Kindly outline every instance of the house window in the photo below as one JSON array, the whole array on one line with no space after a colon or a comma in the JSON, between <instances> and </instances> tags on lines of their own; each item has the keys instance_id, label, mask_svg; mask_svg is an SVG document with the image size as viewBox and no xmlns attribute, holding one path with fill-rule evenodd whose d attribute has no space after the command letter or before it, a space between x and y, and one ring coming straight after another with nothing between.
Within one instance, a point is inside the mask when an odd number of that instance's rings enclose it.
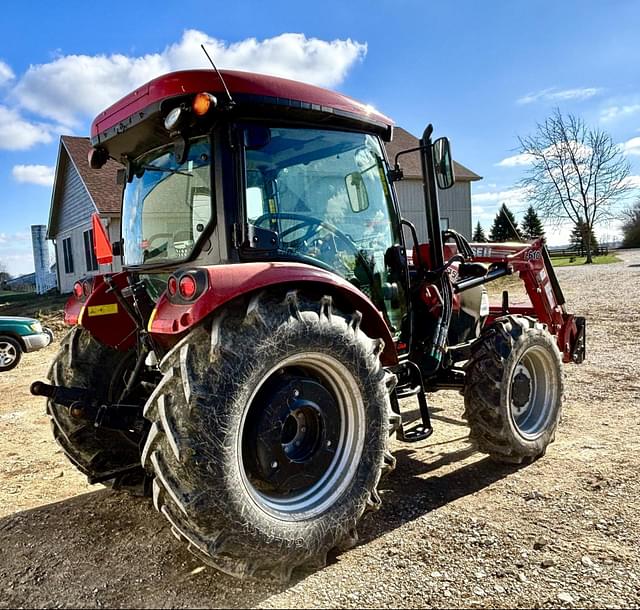
<instances>
[{"instance_id":1,"label":"house window","mask_svg":"<svg viewBox=\"0 0 640 610\"><path fill-rule=\"evenodd\" d=\"M443 217L441 217L440 221L441 231L445 231L449 229L449 218Z\"/></svg>"},{"instance_id":2,"label":"house window","mask_svg":"<svg viewBox=\"0 0 640 610\"><path fill-rule=\"evenodd\" d=\"M74 272L73 257L71 242L71 238L64 238L63 241L63 247L64 263L65 273L70 274Z\"/></svg>"},{"instance_id":3,"label":"house window","mask_svg":"<svg viewBox=\"0 0 640 610\"><path fill-rule=\"evenodd\" d=\"M83 232L84 242L84 251L85 255L86 267L87 271L94 271L98 270L98 265L93 245L93 229L91 229Z\"/></svg>"}]
</instances>

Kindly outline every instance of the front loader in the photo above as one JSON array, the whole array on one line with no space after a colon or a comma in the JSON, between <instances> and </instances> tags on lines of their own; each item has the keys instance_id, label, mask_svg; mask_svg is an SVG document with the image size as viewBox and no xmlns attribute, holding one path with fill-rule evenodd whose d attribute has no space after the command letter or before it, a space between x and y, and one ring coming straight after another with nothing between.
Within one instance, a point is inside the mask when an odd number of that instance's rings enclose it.
<instances>
[{"instance_id":1,"label":"front loader","mask_svg":"<svg viewBox=\"0 0 640 610\"><path fill-rule=\"evenodd\" d=\"M390 166L382 146L393 134L391 119L341 94L283 79L239 72L202 70L171 73L149 82L100 114L92 124L90 164L96 171L111 157L123 164L122 237L112 245L95 222L96 253L102 263L120 255L124 271L78 281L64 313L71 327L51 368L48 383L34 382L32 392L45 396L55 435L70 460L93 481L153 496L154 505L170 523L173 533L208 564L237 577L275 577L285 581L294 569L322 566L329 551L355 545L361 515L380 505L379 478L396 464L388 446L391 434L406 442L424 441L432 432L426 393L454 387L463 393L471 438L479 449L498 461L521 463L539 458L554 439L562 405L564 363L584 359L585 321L568 313L542 238L528 244L470 244L458 232L441 230L437 191L454 185L450 146L445 137L432 142L430 125L420 141L428 241L420 244L413 226L401 217L393 182L403 178L399 163ZM507 296L496 306L489 303L485 284L515 273L523 280L531 303L512 307ZM421 420L409 428L401 422L400 401L412 395L419 401Z\"/></svg>"}]
</instances>

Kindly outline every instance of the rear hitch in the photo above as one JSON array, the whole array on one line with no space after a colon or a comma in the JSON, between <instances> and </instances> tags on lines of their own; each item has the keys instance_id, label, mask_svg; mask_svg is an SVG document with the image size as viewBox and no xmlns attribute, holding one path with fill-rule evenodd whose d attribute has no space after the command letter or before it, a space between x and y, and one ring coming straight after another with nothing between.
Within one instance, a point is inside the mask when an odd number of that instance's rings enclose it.
<instances>
[{"instance_id":1,"label":"rear hitch","mask_svg":"<svg viewBox=\"0 0 640 610\"><path fill-rule=\"evenodd\" d=\"M147 424L142 415L142 406L127 404L109 404L98 401L92 391L84 388L58 386L37 381L30 386L31 395L44 396L56 403L68 408L70 415L74 418L92 422L94 427L115 430L127 430L139 432L143 432Z\"/></svg>"}]
</instances>

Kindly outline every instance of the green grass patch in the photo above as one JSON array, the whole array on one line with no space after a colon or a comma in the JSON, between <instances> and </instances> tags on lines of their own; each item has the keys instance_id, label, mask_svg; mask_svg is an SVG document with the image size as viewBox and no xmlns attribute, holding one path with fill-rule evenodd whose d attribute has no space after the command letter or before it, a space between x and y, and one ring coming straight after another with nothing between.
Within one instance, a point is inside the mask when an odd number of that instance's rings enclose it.
<instances>
[{"instance_id":1,"label":"green grass patch","mask_svg":"<svg viewBox=\"0 0 640 610\"><path fill-rule=\"evenodd\" d=\"M581 257L578 256L574 257L564 257L550 258L554 267L575 266L585 264L586 256ZM608 264L620 262L622 261L616 254L608 254L610 255L597 256L593 257L593 264Z\"/></svg>"}]
</instances>

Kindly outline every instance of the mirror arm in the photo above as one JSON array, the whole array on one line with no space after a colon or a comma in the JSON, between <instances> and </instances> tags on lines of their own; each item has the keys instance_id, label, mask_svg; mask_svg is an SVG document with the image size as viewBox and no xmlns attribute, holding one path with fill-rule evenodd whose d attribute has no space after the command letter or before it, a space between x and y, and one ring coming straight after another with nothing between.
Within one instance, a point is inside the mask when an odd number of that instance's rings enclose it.
<instances>
[{"instance_id":1,"label":"mirror arm","mask_svg":"<svg viewBox=\"0 0 640 610\"><path fill-rule=\"evenodd\" d=\"M388 171L388 177L391 182L402 180L404 176L402 168L398 165L398 158L402 155L418 151L422 151L422 147L420 146L400 151L395 155L394 164L394 168Z\"/></svg>"}]
</instances>

